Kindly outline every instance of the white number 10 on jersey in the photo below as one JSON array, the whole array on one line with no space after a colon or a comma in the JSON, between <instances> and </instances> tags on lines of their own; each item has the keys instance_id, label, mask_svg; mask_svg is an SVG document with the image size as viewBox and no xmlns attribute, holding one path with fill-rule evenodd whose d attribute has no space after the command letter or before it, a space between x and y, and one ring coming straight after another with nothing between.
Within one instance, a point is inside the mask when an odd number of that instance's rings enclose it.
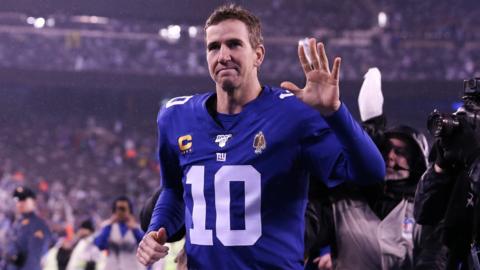
<instances>
[{"instance_id":1,"label":"white number 10 on jersey","mask_svg":"<svg viewBox=\"0 0 480 270\"><path fill-rule=\"evenodd\" d=\"M224 246L249 246L254 244L260 238L262 230L261 217L261 175L255 168L250 165L227 165L221 167L214 176L216 219L216 236ZM190 240L192 244L201 245L213 245L213 239L212 230L206 228L206 203L204 193L204 166L192 166L187 174L186 183L191 185L191 192L193 201L192 218L193 228L190 228ZM245 230L232 230L230 223L230 181L240 181L244 182L245 188Z\"/></svg>"}]
</instances>

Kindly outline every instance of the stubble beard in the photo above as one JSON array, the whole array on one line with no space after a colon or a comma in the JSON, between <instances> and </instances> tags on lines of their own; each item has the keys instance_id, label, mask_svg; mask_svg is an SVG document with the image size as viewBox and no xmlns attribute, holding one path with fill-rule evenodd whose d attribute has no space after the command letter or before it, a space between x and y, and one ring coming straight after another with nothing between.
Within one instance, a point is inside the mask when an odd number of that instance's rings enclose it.
<instances>
[{"instance_id":1,"label":"stubble beard","mask_svg":"<svg viewBox=\"0 0 480 270\"><path fill-rule=\"evenodd\" d=\"M232 80L226 80L222 83L221 87L227 94L232 95L235 91L236 88Z\"/></svg>"}]
</instances>

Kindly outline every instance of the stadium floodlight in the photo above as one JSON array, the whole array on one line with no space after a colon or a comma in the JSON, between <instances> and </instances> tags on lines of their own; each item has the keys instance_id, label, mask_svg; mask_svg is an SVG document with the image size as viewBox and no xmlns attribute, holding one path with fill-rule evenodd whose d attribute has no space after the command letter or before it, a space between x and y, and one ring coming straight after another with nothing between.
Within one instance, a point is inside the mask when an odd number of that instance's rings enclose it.
<instances>
[{"instance_id":1,"label":"stadium floodlight","mask_svg":"<svg viewBox=\"0 0 480 270\"><path fill-rule=\"evenodd\" d=\"M36 18L34 23L33 24L34 27L37 28L43 28L45 26L46 22L46 20L44 18L40 17L38 18Z\"/></svg>"},{"instance_id":2,"label":"stadium floodlight","mask_svg":"<svg viewBox=\"0 0 480 270\"><path fill-rule=\"evenodd\" d=\"M105 17L94 16L80 15L78 16L74 16L70 17L70 20L73 22L89 24L105 24L109 23L109 19Z\"/></svg>"},{"instance_id":3,"label":"stadium floodlight","mask_svg":"<svg viewBox=\"0 0 480 270\"><path fill-rule=\"evenodd\" d=\"M387 25L388 21L388 17L386 13L382 11L383 12L379 12L378 17L378 25L383 28Z\"/></svg>"},{"instance_id":4,"label":"stadium floodlight","mask_svg":"<svg viewBox=\"0 0 480 270\"><path fill-rule=\"evenodd\" d=\"M197 36L198 32L198 31L197 27L193 26L190 26L188 29L189 37L191 38L195 38Z\"/></svg>"},{"instance_id":5,"label":"stadium floodlight","mask_svg":"<svg viewBox=\"0 0 480 270\"><path fill-rule=\"evenodd\" d=\"M178 25L169 25L167 29L168 31L168 35L167 37L172 40L178 40L180 38L181 34L181 27Z\"/></svg>"},{"instance_id":6,"label":"stadium floodlight","mask_svg":"<svg viewBox=\"0 0 480 270\"><path fill-rule=\"evenodd\" d=\"M27 19L27 23L33 25L35 22L35 18L33 17L28 17Z\"/></svg>"}]
</instances>

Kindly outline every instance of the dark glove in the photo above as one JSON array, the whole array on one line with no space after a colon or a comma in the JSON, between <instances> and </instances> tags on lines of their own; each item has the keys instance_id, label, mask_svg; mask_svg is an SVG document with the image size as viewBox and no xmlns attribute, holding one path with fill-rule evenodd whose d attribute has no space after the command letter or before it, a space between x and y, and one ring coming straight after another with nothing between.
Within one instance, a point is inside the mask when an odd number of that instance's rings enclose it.
<instances>
[{"instance_id":1,"label":"dark glove","mask_svg":"<svg viewBox=\"0 0 480 270\"><path fill-rule=\"evenodd\" d=\"M474 131L469 123L463 118L459 118L460 127L454 131L449 137L441 138L436 143L438 147L436 149L437 153L436 164L443 169L448 169L453 167L464 166L464 167L469 166L478 154L479 154L480 144Z\"/></svg>"}]
</instances>

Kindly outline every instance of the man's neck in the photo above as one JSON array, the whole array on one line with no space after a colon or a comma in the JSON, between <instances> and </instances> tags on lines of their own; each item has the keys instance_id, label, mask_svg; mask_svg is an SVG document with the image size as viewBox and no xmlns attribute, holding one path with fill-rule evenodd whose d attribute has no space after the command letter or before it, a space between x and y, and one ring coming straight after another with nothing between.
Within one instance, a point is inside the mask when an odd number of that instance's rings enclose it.
<instances>
[{"instance_id":1,"label":"man's neck","mask_svg":"<svg viewBox=\"0 0 480 270\"><path fill-rule=\"evenodd\" d=\"M262 89L262 88L258 80L256 82L244 87L237 88L230 92L225 91L218 85L216 90L217 96L216 109L218 113L227 114L236 114L240 113L245 105L258 97Z\"/></svg>"}]
</instances>

